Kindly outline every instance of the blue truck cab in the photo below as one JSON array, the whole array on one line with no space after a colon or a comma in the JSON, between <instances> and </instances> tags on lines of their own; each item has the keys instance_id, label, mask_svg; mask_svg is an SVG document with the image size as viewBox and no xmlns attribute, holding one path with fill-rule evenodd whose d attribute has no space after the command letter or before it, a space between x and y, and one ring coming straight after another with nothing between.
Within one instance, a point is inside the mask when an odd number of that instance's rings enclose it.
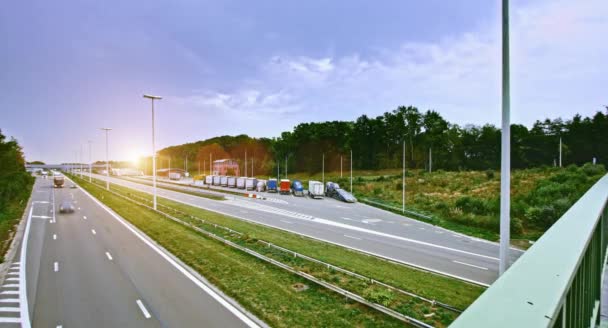
<instances>
[{"instance_id":1,"label":"blue truck cab","mask_svg":"<svg viewBox=\"0 0 608 328\"><path fill-rule=\"evenodd\" d=\"M269 179L267 182L266 186L267 192L272 192L276 193L278 191L277 188L277 179Z\"/></svg>"},{"instance_id":2,"label":"blue truck cab","mask_svg":"<svg viewBox=\"0 0 608 328\"><path fill-rule=\"evenodd\" d=\"M294 180L292 183L291 187L293 195L296 196L304 196L304 191L302 183L298 180Z\"/></svg>"}]
</instances>

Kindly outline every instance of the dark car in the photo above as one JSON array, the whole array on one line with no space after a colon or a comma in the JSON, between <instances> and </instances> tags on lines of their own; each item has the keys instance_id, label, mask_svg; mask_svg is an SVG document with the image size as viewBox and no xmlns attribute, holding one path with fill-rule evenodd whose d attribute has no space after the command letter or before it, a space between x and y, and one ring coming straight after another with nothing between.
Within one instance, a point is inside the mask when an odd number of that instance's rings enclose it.
<instances>
[{"instance_id":1,"label":"dark car","mask_svg":"<svg viewBox=\"0 0 608 328\"><path fill-rule=\"evenodd\" d=\"M357 199L350 193L343 189L334 189L336 190L332 193L332 197L338 200L343 201L349 203L353 203L357 202Z\"/></svg>"},{"instance_id":2,"label":"dark car","mask_svg":"<svg viewBox=\"0 0 608 328\"><path fill-rule=\"evenodd\" d=\"M339 184L330 181L326 183L325 194L326 196L335 198L336 189L337 191L340 187Z\"/></svg>"},{"instance_id":3,"label":"dark car","mask_svg":"<svg viewBox=\"0 0 608 328\"><path fill-rule=\"evenodd\" d=\"M73 204L69 201L64 201L60 204L59 209L59 213L73 213L75 210L75 208Z\"/></svg>"}]
</instances>

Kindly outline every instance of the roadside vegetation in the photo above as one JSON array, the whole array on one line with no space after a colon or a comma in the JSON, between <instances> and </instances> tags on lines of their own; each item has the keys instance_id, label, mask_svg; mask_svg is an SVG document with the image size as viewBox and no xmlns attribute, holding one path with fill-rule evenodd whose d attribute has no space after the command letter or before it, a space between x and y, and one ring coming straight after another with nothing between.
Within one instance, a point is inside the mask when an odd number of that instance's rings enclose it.
<instances>
[{"instance_id":1,"label":"roadside vegetation","mask_svg":"<svg viewBox=\"0 0 608 328\"><path fill-rule=\"evenodd\" d=\"M4 255L8 249L13 238L17 224L18 224L31 194L34 179L29 173L25 171L25 163L23 154L20 146L15 139L7 140L0 130L0 262L4 262Z\"/></svg>"},{"instance_id":2,"label":"roadside vegetation","mask_svg":"<svg viewBox=\"0 0 608 328\"><path fill-rule=\"evenodd\" d=\"M452 172L440 170L430 173L424 170L406 170L406 209L432 217L431 223L462 233L490 240L499 240L499 208L500 174L493 170ZM535 240L569 209L590 187L607 172L602 164L594 165L589 163L582 166L571 165L565 168L547 167L512 171L511 190L512 203L511 208L511 229L514 239ZM380 171L354 171L353 192L363 203L367 200L374 202L369 204L376 206L380 203L395 208L395 213L400 213L402 201L402 172L398 170L384 170ZM347 191L350 187L350 179L346 171L341 179L339 171L325 174L325 180L338 182ZM321 179L321 175L294 174L289 178L307 181L311 179Z\"/></svg>"},{"instance_id":3,"label":"roadside vegetation","mask_svg":"<svg viewBox=\"0 0 608 328\"><path fill-rule=\"evenodd\" d=\"M259 241L265 241L360 274L401 289L463 309L475 300L484 291L481 287L382 260L343 248L272 228L247 222L172 201L159 197L159 205L163 207L167 206L180 212L172 214L179 218L248 248L272 258L313 276L365 297L369 301L384 305L401 313L411 316L438 327L444 327L454 320L458 314L374 284L367 283L362 280L302 259L266 246ZM151 200L151 195L112 184L112 190L136 199ZM344 297L326 290L325 293L330 293L339 299L342 304L337 308L359 308L360 305L345 301ZM104 192L100 188L88 185L85 181L77 179L80 184L99 197ZM221 229L213 228L213 224L221 225L242 233L238 234ZM336 326L334 320L323 323L318 322L312 326ZM369 326L367 319L359 323L357 318L351 325ZM182 258L191 254L180 254L186 249L173 253ZM316 293L317 287L299 293ZM244 275L242 279L254 281L255 277ZM363 306L362 314L374 310ZM281 299L280 303L289 303L292 299ZM309 286L316 284L307 281L300 281ZM205 224L194 218L204 218ZM102 200L107 203L108 193ZM240 295L237 300L247 302L247 299L240 299ZM375 321L371 326L376 326L380 323ZM289 285L284 285L282 289L288 289ZM198 271L209 278L204 271ZM167 224L172 221L164 218ZM231 297L233 292L226 291ZM183 246L189 249L189 243ZM260 316L263 320L268 321L265 317ZM198 258L195 262L204 261ZM256 315L260 313L252 310ZM253 294L261 292L256 290ZM385 325L384 320L380 325ZM188 260L182 259L189 264ZM206 239L202 234L201 238ZM221 280L221 276L216 277Z\"/></svg>"}]
</instances>

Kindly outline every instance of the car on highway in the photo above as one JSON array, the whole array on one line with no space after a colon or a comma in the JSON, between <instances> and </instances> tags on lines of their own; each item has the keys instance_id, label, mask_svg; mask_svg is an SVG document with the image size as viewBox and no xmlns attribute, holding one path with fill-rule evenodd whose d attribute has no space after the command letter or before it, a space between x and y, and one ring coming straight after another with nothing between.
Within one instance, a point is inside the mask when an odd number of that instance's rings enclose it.
<instances>
[{"instance_id":1,"label":"car on highway","mask_svg":"<svg viewBox=\"0 0 608 328\"><path fill-rule=\"evenodd\" d=\"M357 199L350 193L343 189L339 188L335 189L331 196L335 199L345 202L349 203L353 203L357 202Z\"/></svg>"},{"instance_id":2,"label":"car on highway","mask_svg":"<svg viewBox=\"0 0 608 328\"><path fill-rule=\"evenodd\" d=\"M59 213L72 213L75 211L75 207L72 202L68 201L64 201L60 204L59 209Z\"/></svg>"}]
</instances>

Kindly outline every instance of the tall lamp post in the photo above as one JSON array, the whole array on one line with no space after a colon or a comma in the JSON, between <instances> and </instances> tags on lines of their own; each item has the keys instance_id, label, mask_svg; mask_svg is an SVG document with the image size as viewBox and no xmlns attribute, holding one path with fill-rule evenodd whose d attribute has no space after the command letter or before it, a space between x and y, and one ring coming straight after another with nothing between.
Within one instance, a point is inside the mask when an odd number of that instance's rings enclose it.
<instances>
[{"instance_id":1,"label":"tall lamp post","mask_svg":"<svg viewBox=\"0 0 608 328\"><path fill-rule=\"evenodd\" d=\"M88 140L89 152L89 183L93 182L92 181L92 176L91 178L92 172L92 159L91 144L92 144L91 140Z\"/></svg>"},{"instance_id":2,"label":"tall lamp post","mask_svg":"<svg viewBox=\"0 0 608 328\"><path fill-rule=\"evenodd\" d=\"M502 112L501 149L501 182L500 205L500 224L499 275L501 275L508 269L509 263L510 235L510 77L509 44L509 0L503 0L502 3Z\"/></svg>"},{"instance_id":3,"label":"tall lamp post","mask_svg":"<svg viewBox=\"0 0 608 328\"><path fill-rule=\"evenodd\" d=\"M104 130L106 135L106 189L109 190L109 157L108 152L109 154L108 145L108 132L113 129L109 128L101 128L101 130Z\"/></svg>"},{"instance_id":4,"label":"tall lamp post","mask_svg":"<svg viewBox=\"0 0 608 328\"><path fill-rule=\"evenodd\" d=\"M155 211L157 208L157 196L156 165L156 161L155 140L155 136L154 113L154 100L159 100L163 97L144 94L143 97L151 100L152 118L152 151L153 161L152 165L153 175L153 207Z\"/></svg>"}]
</instances>

